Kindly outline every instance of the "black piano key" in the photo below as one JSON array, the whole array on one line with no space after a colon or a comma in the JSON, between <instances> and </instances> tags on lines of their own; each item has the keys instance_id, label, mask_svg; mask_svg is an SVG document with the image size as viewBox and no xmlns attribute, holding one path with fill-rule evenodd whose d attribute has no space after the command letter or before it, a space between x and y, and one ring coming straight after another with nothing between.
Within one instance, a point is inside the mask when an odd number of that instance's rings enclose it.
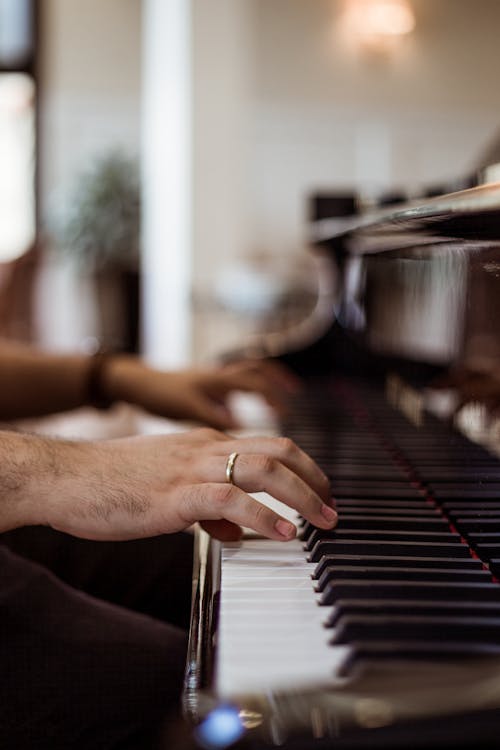
<instances>
[{"instance_id":1,"label":"black piano key","mask_svg":"<svg viewBox=\"0 0 500 750\"><path fill-rule=\"evenodd\" d=\"M474 484L467 483L466 485L459 482L448 482L434 483L431 481L427 481L428 488L441 494L449 493L460 494L461 489L470 493L477 493L479 498L483 489L489 492L496 492L500 497L500 482L495 483L489 482L486 484L482 484L479 480Z\"/></svg>"},{"instance_id":2,"label":"black piano key","mask_svg":"<svg viewBox=\"0 0 500 750\"><path fill-rule=\"evenodd\" d=\"M404 480L398 479L390 479L383 480L372 478L368 478L354 477L348 480L342 479L337 479L334 474L331 478L331 485L340 487L349 486L362 489L371 488L377 491L385 489L400 490L404 492L412 488L412 487L407 476Z\"/></svg>"},{"instance_id":3,"label":"black piano key","mask_svg":"<svg viewBox=\"0 0 500 750\"><path fill-rule=\"evenodd\" d=\"M483 561L488 562L492 559L500 557L500 544L479 543L474 545L474 549L478 555Z\"/></svg>"},{"instance_id":4,"label":"black piano key","mask_svg":"<svg viewBox=\"0 0 500 750\"><path fill-rule=\"evenodd\" d=\"M440 512L437 506L428 502L424 499L417 501L388 501L339 498L335 503L336 507L343 513L353 514L368 513L378 515L395 515L402 516L409 515L435 517L440 517Z\"/></svg>"},{"instance_id":5,"label":"black piano key","mask_svg":"<svg viewBox=\"0 0 500 750\"><path fill-rule=\"evenodd\" d=\"M340 526L333 529L327 530L319 529L312 532L309 537L304 543L304 549L309 552L313 550L318 543L322 541L333 540L340 542L347 540L351 540L359 542L375 540L382 543L385 541L390 542L400 542L429 543L436 544L441 543L446 544L455 542L457 544L461 544L461 538L459 534L448 531L443 533L439 532L396 531L391 530L387 531L380 529L344 529Z\"/></svg>"},{"instance_id":6,"label":"black piano key","mask_svg":"<svg viewBox=\"0 0 500 750\"><path fill-rule=\"evenodd\" d=\"M319 599L319 603L323 606L334 604L337 599L344 598L354 599L373 598L378 597L382 598L401 599L415 598L443 600L460 599L471 602L478 601L500 601L500 585L496 583L467 583L457 582L408 582L403 586L400 580L369 581L355 578L351 579L340 579L329 582Z\"/></svg>"},{"instance_id":7,"label":"black piano key","mask_svg":"<svg viewBox=\"0 0 500 750\"><path fill-rule=\"evenodd\" d=\"M344 512L351 513L362 511L381 513L388 515L434 515L439 512L439 508L435 502L422 497L418 500L370 500L366 498L358 498L340 497L335 499L335 505Z\"/></svg>"},{"instance_id":8,"label":"black piano key","mask_svg":"<svg viewBox=\"0 0 500 750\"><path fill-rule=\"evenodd\" d=\"M480 481L483 483L500 482L500 469L498 464L489 468L480 468L463 466L455 467L452 471L448 470L442 471L440 467L430 467L425 469L426 478L428 481L436 483L436 489L440 483L460 481L466 483L476 483Z\"/></svg>"},{"instance_id":9,"label":"black piano key","mask_svg":"<svg viewBox=\"0 0 500 750\"><path fill-rule=\"evenodd\" d=\"M488 500L493 501L500 501L500 491L495 489L488 489L487 485L479 490L475 487L470 489L465 488L449 490L432 488L432 494L435 499L446 503L456 501L472 501L476 500L480 502Z\"/></svg>"},{"instance_id":10,"label":"black piano key","mask_svg":"<svg viewBox=\"0 0 500 750\"><path fill-rule=\"evenodd\" d=\"M397 499L403 502L405 499L414 500L423 499L423 492L418 489L409 487L407 483L406 489L398 488L392 488L389 486L379 488L372 486L369 483L365 485L357 485L350 484L348 485L332 484L331 488L331 492L334 498L341 498L343 497L357 499L379 499L383 500L390 499Z\"/></svg>"},{"instance_id":11,"label":"black piano key","mask_svg":"<svg viewBox=\"0 0 500 750\"><path fill-rule=\"evenodd\" d=\"M371 566L367 567L355 566L336 566L325 569L321 575L315 588L316 592L323 592L329 583L339 579L352 578L361 578L365 580L399 580L404 583L408 581L444 581L467 582L492 582L491 574L485 569L462 570L458 569L395 567Z\"/></svg>"},{"instance_id":12,"label":"black piano key","mask_svg":"<svg viewBox=\"0 0 500 750\"><path fill-rule=\"evenodd\" d=\"M389 531L423 533L427 532L450 533L450 528L447 520L438 514L430 517L424 516L379 516L376 512L354 515L343 512L338 507L339 521L335 529L330 530L335 532L350 530ZM308 521L303 525L301 537L304 541L309 540L315 532L322 533L320 529Z\"/></svg>"},{"instance_id":13,"label":"black piano key","mask_svg":"<svg viewBox=\"0 0 500 750\"><path fill-rule=\"evenodd\" d=\"M476 532L483 533L498 534L500 540L500 518L486 518L482 517L478 519L471 518L467 518L460 516L455 519L455 525L460 528L461 531L466 532Z\"/></svg>"},{"instance_id":14,"label":"black piano key","mask_svg":"<svg viewBox=\"0 0 500 750\"><path fill-rule=\"evenodd\" d=\"M496 644L484 643L461 643L453 641L448 643L444 640L439 639L435 641L401 641L383 642L366 640L351 642L352 651L340 671L341 676L348 677L355 667L362 664L380 660L386 663L390 661L429 661L433 663L441 661L448 662L466 657L473 658L488 658L500 656L500 646Z\"/></svg>"},{"instance_id":15,"label":"black piano key","mask_svg":"<svg viewBox=\"0 0 500 750\"><path fill-rule=\"evenodd\" d=\"M446 642L493 644L500 645L500 618L462 617L451 617L423 615L396 615L389 617L382 615L356 615L343 615L337 622L331 644L348 644L353 641L358 641L362 640L395 642L400 641L437 641L445 634Z\"/></svg>"},{"instance_id":16,"label":"black piano key","mask_svg":"<svg viewBox=\"0 0 500 750\"><path fill-rule=\"evenodd\" d=\"M319 540L308 556L308 562L318 562L324 555L333 554L367 554L387 556L447 557L469 557L469 548L463 543L427 543L392 541L383 541ZM500 547L495 555L491 554L490 557L500 557Z\"/></svg>"},{"instance_id":17,"label":"black piano key","mask_svg":"<svg viewBox=\"0 0 500 750\"><path fill-rule=\"evenodd\" d=\"M495 558L493 557L489 560L488 567L491 572L496 578L500 578L500 558Z\"/></svg>"},{"instance_id":18,"label":"black piano key","mask_svg":"<svg viewBox=\"0 0 500 750\"><path fill-rule=\"evenodd\" d=\"M343 555L333 554L323 556L318 562L312 575L313 579L318 580L326 569L330 567L346 565L360 567L378 566L400 568L408 567L429 568L472 570L483 570L484 568L480 560L467 556L459 558L453 557L442 558L438 557L385 556L381 556L365 554L357 555Z\"/></svg>"},{"instance_id":19,"label":"black piano key","mask_svg":"<svg viewBox=\"0 0 500 750\"><path fill-rule=\"evenodd\" d=\"M340 528L357 529L355 528L392 530L430 532L435 531L440 533L449 529L447 520L440 516L430 517L406 516L408 517L391 516L377 517L377 514L366 514L363 516L354 516L347 512L343 512L339 518Z\"/></svg>"},{"instance_id":20,"label":"black piano key","mask_svg":"<svg viewBox=\"0 0 500 750\"><path fill-rule=\"evenodd\" d=\"M500 618L500 602L475 602L471 603L458 600L444 601L434 601L410 599L401 600L385 599L344 600L340 599L329 611L328 616L324 623L327 628L335 627L341 616L352 614L372 614L389 616L415 614L445 616L449 618L458 617L476 617L496 619Z\"/></svg>"},{"instance_id":21,"label":"black piano key","mask_svg":"<svg viewBox=\"0 0 500 750\"><path fill-rule=\"evenodd\" d=\"M326 474L332 477L336 482L351 479L365 479L371 482L376 479L380 482L384 480L403 480L407 478L407 473L402 469L390 466L379 467L362 465L358 466L343 466L323 461L319 462Z\"/></svg>"},{"instance_id":22,"label":"black piano key","mask_svg":"<svg viewBox=\"0 0 500 750\"><path fill-rule=\"evenodd\" d=\"M486 509L478 507L474 504L468 504L467 506L456 509L447 510L447 515L454 520L462 518L465 520L472 520L476 518L482 518L495 520L500 524L500 508L496 509Z\"/></svg>"},{"instance_id":23,"label":"black piano key","mask_svg":"<svg viewBox=\"0 0 500 750\"><path fill-rule=\"evenodd\" d=\"M318 531L318 527L311 523L311 522L304 519L301 519L298 524L300 531L300 537L304 542L308 540L314 531Z\"/></svg>"},{"instance_id":24,"label":"black piano key","mask_svg":"<svg viewBox=\"0 0 500 750\"><path fill-rule=\"evenodd\" d=\"M492 461L491 457L486 458L482 456L472 457L466 454L462 455L440 454L431 455L419 454L413 451L403 451L414 466L424 470L437 467L442 467L448 470L458 467L464 467L483 471L494 470L498 469L498 463Z\"/></svg>"}]
</instances>

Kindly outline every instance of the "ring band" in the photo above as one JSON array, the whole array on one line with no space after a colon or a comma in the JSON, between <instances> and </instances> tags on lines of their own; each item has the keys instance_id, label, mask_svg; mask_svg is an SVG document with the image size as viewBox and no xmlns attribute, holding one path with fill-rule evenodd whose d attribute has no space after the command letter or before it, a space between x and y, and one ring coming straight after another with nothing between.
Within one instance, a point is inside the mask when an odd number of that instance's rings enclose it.
<instances>
[{"instance_id":1,"label":"ring band","mask_svg":"<svg viewBox=\"0 0 500 750\"><path fill-rule=\"evenodd\" d=\"M226 467L226 481L231 484L234 484L233 478L233 474L235 462L239 454L236 452L232 452L229 456L227 460Z\"/></svg>"}]
</instances>

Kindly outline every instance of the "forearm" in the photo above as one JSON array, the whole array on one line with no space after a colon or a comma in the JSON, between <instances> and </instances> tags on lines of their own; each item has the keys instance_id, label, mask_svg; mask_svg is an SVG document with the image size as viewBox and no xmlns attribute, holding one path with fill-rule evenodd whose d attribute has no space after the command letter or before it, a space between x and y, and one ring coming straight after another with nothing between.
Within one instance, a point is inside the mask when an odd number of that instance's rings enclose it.
<instances>
[{"instance_id":1,"label":"forearm","mask_svg":"<svg viewBox=\"0 0 500 750\"><path fill-rule=\"evenodd\" d=\"M77 456L72 460L72 454L78 452L84 444L7 431L0 431L0 532L25 525L42 525L47 523L51 495L60 483L72 475L71 466L78 465Z\"/></svg>"},{"instance_id":2,"label":"forearm","mask_svg":"<svg viewBox=\"0 0 500 750\"><path fill-rule=\"evenodd\" d=\"M4 420L38 416L67 410L79 407L87 401L87 391L88 377L91 358L83 355L52 354L38 351L34 348L7 341L0 341L0 418Z\"/></svg>"}]
</instances>

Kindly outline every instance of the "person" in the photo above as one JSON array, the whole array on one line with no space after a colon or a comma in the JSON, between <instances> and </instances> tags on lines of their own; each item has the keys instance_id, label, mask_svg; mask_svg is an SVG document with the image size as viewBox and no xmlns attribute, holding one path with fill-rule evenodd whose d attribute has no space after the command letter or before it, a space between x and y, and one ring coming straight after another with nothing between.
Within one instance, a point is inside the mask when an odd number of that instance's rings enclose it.
<instances>
[{"instance_id":1,"label":"person","mask_svg":"<svg viewBox=\"0 0 500 750\"><path fill-rule=\"evenodd\" d=\"M333 528L338 518L329 504L329 481L314 461L287 438L237 437L230 432L237 424L226 399L235 389L257 392L278 410L284 409L287 396L298 388L298 380L275 362L247 361L209 369L163 372L130 355L92 356L53 354L10 342L0 342L0 419L7 420L66 411L89 403L101 409L121 400L165 417L199 422L206 425L173 434L143 435L107 440L70 440L20 432L7 425L0 432L0 658L3 674L0 707L0 735L7 748L153 748L177 716L183 676L190 603L192 536L186 531L197 521L218 540L239 540L242 527L249 527L268 538L285 542L295 536L295 525L249 496L255 491L267 491L322 528Z\"/></svg>"}]
</instances>

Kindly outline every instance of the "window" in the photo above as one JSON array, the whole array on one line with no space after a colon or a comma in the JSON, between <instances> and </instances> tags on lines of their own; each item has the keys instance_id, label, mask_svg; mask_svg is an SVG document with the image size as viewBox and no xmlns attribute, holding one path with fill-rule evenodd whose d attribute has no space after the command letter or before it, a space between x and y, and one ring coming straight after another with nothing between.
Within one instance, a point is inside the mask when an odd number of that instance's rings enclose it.
<instances>
[{"instance_id":1,"label":"window","mask_svg":"<svg viewBox=\"0 0 500 750\"><path fill-rule=\"evenodd\" d=\"M0 0L0 262L12 261L32 247L36 236L36 211L35 188L36 160L36 107L37 89L35 71L35 11L34 0Z\"/></svg>"}]
</instances>

